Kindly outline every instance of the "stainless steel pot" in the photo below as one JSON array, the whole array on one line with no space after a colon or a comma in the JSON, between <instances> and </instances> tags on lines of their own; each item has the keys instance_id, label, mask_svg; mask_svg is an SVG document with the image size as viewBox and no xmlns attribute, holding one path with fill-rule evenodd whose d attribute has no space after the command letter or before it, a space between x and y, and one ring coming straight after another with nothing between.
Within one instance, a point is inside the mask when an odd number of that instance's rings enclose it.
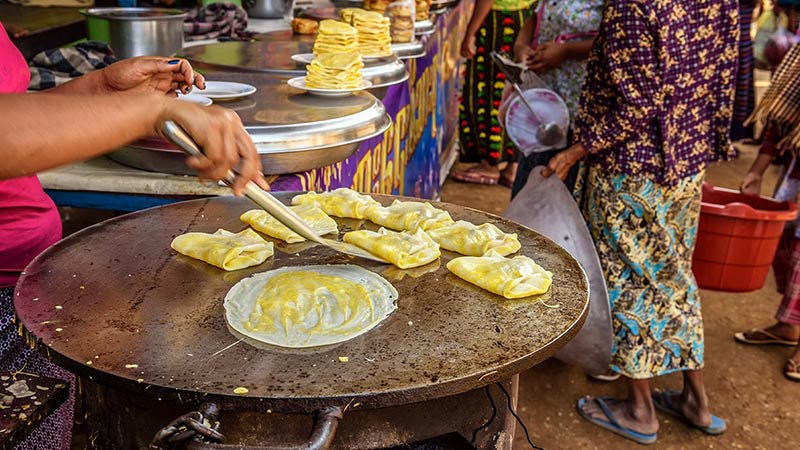
<instances>
[{"instance_id":1,"label":"stainless steel pot","mask_svg":"<svg viewBox=\"0 0 800 450\"><path fill-rule=\"evenodd\" d=\"M251 4L253 6L248 6L247 8L248 16L256 18L282 18L289 6L286 0L253 0Z\"/></svg>"},{"instance_id":2,"label":"stainless steel pot","mask_svg":"<svg viewBox=\"0 0 800 450\"><path fill-rule=\"evenodd\" d=\"M183 47L183 22L187 14L181 10L158 8L92 8L80 11L87 19L88 35L89 39L108 43L117 57L124 58L149 55L170 56L174 54Z\"/></svg>"}]
</instances>

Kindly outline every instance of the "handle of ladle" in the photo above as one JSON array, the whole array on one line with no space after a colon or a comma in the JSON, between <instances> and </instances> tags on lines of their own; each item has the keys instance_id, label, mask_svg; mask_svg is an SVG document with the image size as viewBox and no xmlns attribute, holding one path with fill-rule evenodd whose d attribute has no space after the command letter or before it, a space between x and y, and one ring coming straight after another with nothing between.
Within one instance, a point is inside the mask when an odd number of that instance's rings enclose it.
<instances>
[{"instance_id":1,"label":"handle of ladle","mask_svg":"<svg viewBox=\"0 0 800 450\"><path fill-rule=\"evenodd\" d=\"M243 188L244 195L279 221L309 241L320 242L320 237L301 220L287 207L273 196L263 190L250 180ZM179 125L172 121L165 121L163 128L165 135L188 155L199 158L205 158L205 155L195 142ZM233 187L235 176L234 171L228 171L222 180L228 187Z\"/></svg>"}]
</instances>

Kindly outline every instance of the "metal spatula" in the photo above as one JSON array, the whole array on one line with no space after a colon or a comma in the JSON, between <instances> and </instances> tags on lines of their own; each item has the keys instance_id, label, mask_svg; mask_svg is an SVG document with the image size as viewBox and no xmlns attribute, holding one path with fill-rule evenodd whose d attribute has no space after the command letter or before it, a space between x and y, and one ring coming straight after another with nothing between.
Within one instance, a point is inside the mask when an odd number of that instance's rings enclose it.
<instances>
[{"instance_id":1,"label":"metal spatula","mask_svg":"<svg viewBox=\"0 0 800 450\"><path fill-rule=\"evenodd\" d=\"M357 246L347 243L324 238L315 233L310 227L291 210L269 193L263 190L251 181L244 186L244 195L259 207L263 209L288 228L308 240L328 247L338 252L379 262L386 263L389 262ZM171 121L165 121L163 128L164 134L183 151L191 156L204 158L205 156L193 139L177 124ZM235 176L230 170L222 181L232 188Z\"/></svg>"},{"instance_id":2,"label":"metal spatula","mask_svg":"<svg viewBox=\"0 0 800 450\"><path fill-rule=\"evenodd\" d=\"M521 80L520 69L513 65L509 65L504 57L495 51L489 53L494 62L505 76L507 81L510 82L522 101L530 111L538 123L537 139L546 146L554 145L564 138L565 132L556 122L545 122L539 113L534 109L525 96L520 86Z\"/></svg>"}]
</instances>

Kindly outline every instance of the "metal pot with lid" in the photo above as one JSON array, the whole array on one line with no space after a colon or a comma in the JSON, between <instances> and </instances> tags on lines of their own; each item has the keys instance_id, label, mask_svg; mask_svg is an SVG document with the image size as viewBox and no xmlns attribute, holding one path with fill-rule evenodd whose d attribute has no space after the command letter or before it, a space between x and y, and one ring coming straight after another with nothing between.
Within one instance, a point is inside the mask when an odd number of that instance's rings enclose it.
<instances>
[{"instance_id":1,"label":"metal pot with lid","mask_svg":"<svg viewBox=\"0 0 800 450\"><path fill-rule=\"evenodd\" d=\"M107 8L91 8L80 11L87 19L88 39L104 42L109 44L117 57L124 58L153 55L166 56L171 56L183 47L183 23L188 14L178 9L156 8L125 8L111 7Z\"/></svg>"}]
</instances>

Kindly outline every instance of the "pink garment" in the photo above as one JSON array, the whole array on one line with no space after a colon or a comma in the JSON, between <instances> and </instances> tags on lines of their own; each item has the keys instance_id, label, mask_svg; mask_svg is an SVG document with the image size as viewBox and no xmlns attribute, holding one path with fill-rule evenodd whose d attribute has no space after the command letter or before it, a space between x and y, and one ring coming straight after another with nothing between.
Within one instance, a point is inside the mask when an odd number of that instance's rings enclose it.
<instances>
[{"instance_id":1,"label":"pink garment","mask_svg":"<svg viewBox=\"0 0 800 450\"><path fill-rule=\"evenodd\" d=\"M31 260L49 246L61 238L61 223L59 214L53 202L44 192L36 176L28 176L9 180L0 180L0 288L14 285L20 273ZM0 22L0 95L10 93L24 93L28 85L30 74L23 56L10 40L6 31Z\"/></svg>"}]
</instances>

